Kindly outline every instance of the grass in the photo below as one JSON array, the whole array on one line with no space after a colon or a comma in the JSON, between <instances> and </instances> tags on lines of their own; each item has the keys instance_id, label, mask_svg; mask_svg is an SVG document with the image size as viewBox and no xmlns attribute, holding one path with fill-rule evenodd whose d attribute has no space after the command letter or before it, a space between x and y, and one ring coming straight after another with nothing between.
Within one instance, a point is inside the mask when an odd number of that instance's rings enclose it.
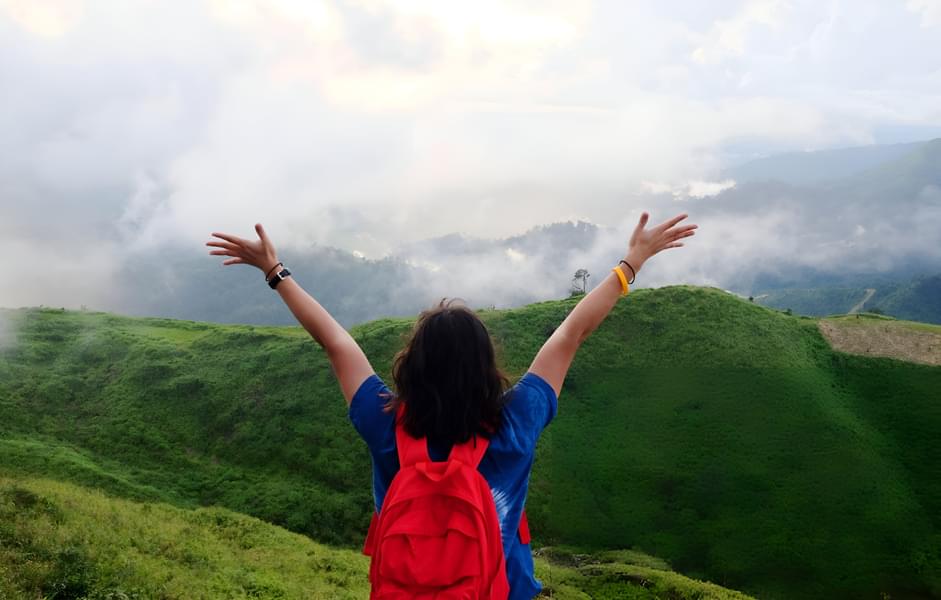
<instances>
[{"instance_id":1,"label":"grass","mask_svg":"<svg viewBox=\"0 0 941 600\"><path fill-rule=\"evenodd\" d=\"M0 478L0 598L85 598L89 600L131 598L198 599L203 598L358 599L368 598L368 558L356 551L319 544L306 537L223 508L185 509L166 504L133 502L62 482L38 479ZM745 595L674 574L665 563L631 552L623 557L604 557L583 566L556 564L542 557L538 561L538 571L554 582L544 595L561 600L604 598L748 599Z\"/></svg>"},{"instance_id":2,"label":"grass","mask_svg":"<svg viewBox=\"0 0 941 600\"><path fill-rule=\"evenodd\" d=\"M915 597L941 594L941 446L935 442L941 425L941 368L832 351L811 319L787 315L710 288L677 286L631 292L578 353L560 399L559 415L539 444L527 507L538 546L568 545L590 554L630 547L666 559L679 572L766 598ZM300 328L233 326L31 308L7 313L16 323L16 344L0 351L0 475L50 477L98 487L116 496L169 503L184 510L212 504L250 514L320 541L355 547L366 531L371 503L369 456L346 419L345 406L324 355ZM502 364L513 377L524 373L537 349L578 300L569 298L508 311L481 311L496 341ZM353 328L354 334L382 376L387 378L390 361L411 326L411 319L382 319ZM630 579L626 570L593 565L592 577Z\"/></svg>"},{"instance_id":3,"label":"grass","mask_svg":"<svg viewBox=\"0 0 941 600\"><path fill-rule=\"evenodd\" d=\"M264 522L220 508L184 509L164 504L137 503L56 481L0 479L0 513L3 525L0 531L0 582L0 597L96 598L363 598L368 596L368 559L354 551L328 547Z\"/></svg>"},{"instance_id":4,"label":"grass","mask_svg":"<svg viewBox=\"0 0 941 600\"><path fill-rule=\"evenodd\" d=\"M827 320L835 321L850 326L870 327L874 321L890 322L899 326L909 329L928 332L937 334L941 334L941 325L921 322L900 320L890 316L867 313L860 313L858 318L854 315L836 315L827 317Z\"/></svg>"}]
</instances>

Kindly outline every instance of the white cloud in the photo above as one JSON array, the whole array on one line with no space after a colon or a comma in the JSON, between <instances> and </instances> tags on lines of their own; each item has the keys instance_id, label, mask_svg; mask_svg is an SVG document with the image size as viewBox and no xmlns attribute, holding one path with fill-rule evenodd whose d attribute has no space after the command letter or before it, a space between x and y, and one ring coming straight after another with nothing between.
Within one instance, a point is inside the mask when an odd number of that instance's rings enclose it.
<instances>
[{"instance_id":1,"label":"white cloud","mask_svg":"<svg viewBox=\"0 0 941 600\"><path fill-rule=\"evenodd\" d=\"M643 181L641 184L642 189L646 192L653 194L674 194L674 187L668 183L659 182Z\"/></svg>"},{"instance_id":2,"label":"white cloud","mask_svg":"<svg viewBox=\"0 0 941 600\"><path fill-rule=\"evenodd\" d=\"M736 185L734 180L729 179L727 180L713 182L707 181L693 181L688 184L687 189L687 193L690 197L697 198L701 198L715 196L725 190L733 188Z\"/></svg>"},{"instance_id":3,"label":"white cloud","mask_svg":"<svg viewBox=\"0 0 941 600\"><path fill-rule=\"evenodd\" d=\"M750 0L745 2L740 11L732 18L716 20L700 45L693 50L691 57L697 63L715 63L729 57L745 55L749 38L764 34L763 29L775 29L787 15L788 3L783 0Z\"/></svg>"},{"instance_id":4,"label":"white cloud","mask_svg":"<svg viewBox=\"0 0 941 600\"><path fill-rule=\"evenodd\" d=\"M670 194L677 200L689 198L702 198L715 196L723 191L735 187L736 183L732 178L720 181L693 180L681 185L672 185L667 183L646 181L641 183L641 189L645 192L656 195L666 194Z\"/></svg>"},{"instance_id":5,"label":"white cloud","mask_svg":"<svg viewBox=\"0 0 941 600\"><path fill-rule=\"evenodd\" d=\"M540 224L572 218L612 224L650 200L633 194L638 189L693 198L725 188L713 179L730 147L757 149L817 148L878 141L879 130L941 126L941 82L934 59L937 41L903 6L871 0L850 4L764 0L646 4L615 1L522 3L359 0L344 3L322 0L24 2L0 0L0 230L3 248L25 256L64 257L56 269L62 285L38 285L27 293L10 284L0 288L2 302L50 303L71 296L91 299L96 260L110 268L124 249L145 249L169 240L194 245L219 229L250 236L252 223L263 221L282 246L321 242L380 257L403 242L457 231L485 237L509 236ZM936 21L936 3L913 0L906 5L927 23Z\"/></svg>"},{"instance_id":6,"label":"white cloud","mask_svg":"<svg viewBox=\"0 0 941 600\"><path fill-rule=\"evenodd\" d=\"M941 25L941 0L909 0L906 4L906 8L911 11L919 14L921 18L921 23L923 27L931 27Z\"/></svg>"},{"instance_id":7,"label":"white cloud","mask_svg":"<svg viewBox=\"0 0 941 600\"><path fill-rule=\"evenodd\" d=\"M26 31L39 36L50 38L61 36L75 27L83 16L85 3L81 0L45 0L39 3L32 0L0 0L0 10L5 10L11 19Z\"/></svg>"}]
</instances>

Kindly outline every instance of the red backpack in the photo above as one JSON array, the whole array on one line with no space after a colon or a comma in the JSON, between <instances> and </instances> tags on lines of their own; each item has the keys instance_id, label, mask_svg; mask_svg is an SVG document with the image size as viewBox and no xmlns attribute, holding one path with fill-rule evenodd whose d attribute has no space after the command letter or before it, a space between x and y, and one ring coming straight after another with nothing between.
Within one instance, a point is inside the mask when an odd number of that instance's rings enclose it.
<instances>
[{"instance_id":1,"label":"red backpack","mask_svg":"<svg viewBox=\"0 0 941 600\"><path fill-rule=\"evenodd\" d=\"M371 600L506 600L509 592L498 517L489 484L477 468L489 445L488 439L479 437L462 444L454 445L446 462L433 462L429 457L425 438L415 440L401 427L401 409L396 422L396 439L400 468L392 480L379 514L374 514L363 552L372 557L370 569Z\"/></svg>"}]
</instances>

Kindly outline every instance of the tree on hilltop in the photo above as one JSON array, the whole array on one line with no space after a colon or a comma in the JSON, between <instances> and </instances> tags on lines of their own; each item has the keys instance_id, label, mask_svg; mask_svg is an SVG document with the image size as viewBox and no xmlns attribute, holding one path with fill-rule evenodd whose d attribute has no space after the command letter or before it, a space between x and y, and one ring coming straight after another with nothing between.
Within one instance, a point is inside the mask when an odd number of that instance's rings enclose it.
<instances>
[{"instance_id":1,"label":"tree on hilltop","mask_svg":"<svg viewBox=\"0 0 941 600\"><path fill-rule=\"evenodd\" d=\"M582 268L576 271L573 277L572 284L572 291L573 295L587 293L588 281L590 274L586 269Z\"/></svg>"}]
</instances>

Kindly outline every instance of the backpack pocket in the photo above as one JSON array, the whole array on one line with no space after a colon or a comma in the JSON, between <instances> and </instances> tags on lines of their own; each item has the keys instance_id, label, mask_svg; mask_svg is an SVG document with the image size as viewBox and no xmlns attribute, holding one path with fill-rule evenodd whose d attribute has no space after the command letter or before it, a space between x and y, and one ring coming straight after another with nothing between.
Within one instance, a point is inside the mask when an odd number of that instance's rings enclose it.
<instances>
[{"instance_id":1,"label":"backpack pocket","mask_svg":"<svg viewBox=\"0 0 941 600\"><path fill-rule=\"evenodd\" d=\"M382 578L406 588L443 588L455 592L466 585L474 586L481 575L481 545L478 536L478 527L470 507L462 501L445 497L420 497L409 501L392 524L381 538L379 573Z\"/></svg>"}]
</instances>

